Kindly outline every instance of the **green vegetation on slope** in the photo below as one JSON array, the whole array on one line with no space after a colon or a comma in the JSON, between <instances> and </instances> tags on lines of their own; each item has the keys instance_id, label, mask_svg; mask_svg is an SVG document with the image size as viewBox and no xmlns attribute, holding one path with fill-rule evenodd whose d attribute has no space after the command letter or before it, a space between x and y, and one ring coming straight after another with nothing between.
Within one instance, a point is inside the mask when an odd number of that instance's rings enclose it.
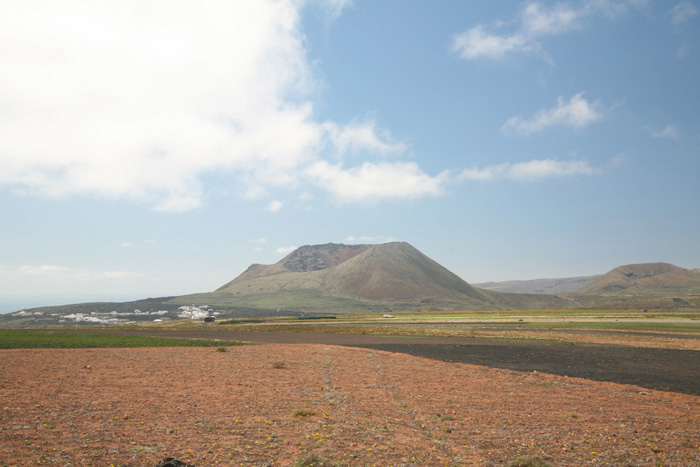
<instances>
[{"instance_id":1,"label":"green vegetation on slope","mask_svg":"<svg viewBox=\"0 0 700 467\"><path fill-rule=\"evenodd\" d=\"M244 345L240 343L209 340L149 337L137 336L111 335L76 333L50 332L37 332L21 330L0 330L0 349L63 348L112 348L155 347L217 347L237 345Z\"/></svg>"}]
</instances>

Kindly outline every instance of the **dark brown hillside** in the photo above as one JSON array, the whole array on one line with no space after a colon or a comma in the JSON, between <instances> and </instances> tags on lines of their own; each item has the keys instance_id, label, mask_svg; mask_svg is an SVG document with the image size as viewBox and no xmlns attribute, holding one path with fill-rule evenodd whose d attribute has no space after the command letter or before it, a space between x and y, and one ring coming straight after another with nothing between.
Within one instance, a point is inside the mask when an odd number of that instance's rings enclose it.
<instances>
[{"instance_id":1,"label":"dark brown hillside","mask_svg":"<svg viewBox=\"0 0 700 467\"><path fill-rule=\"evenodd\" d=\"M327 269L338 265L362 253L370 248L370 245L349 245L329 243L328 244L315 246L303 246L295 250L282 260L283 267L292 272L303 272Z\"/></svg>"}]
</instances>

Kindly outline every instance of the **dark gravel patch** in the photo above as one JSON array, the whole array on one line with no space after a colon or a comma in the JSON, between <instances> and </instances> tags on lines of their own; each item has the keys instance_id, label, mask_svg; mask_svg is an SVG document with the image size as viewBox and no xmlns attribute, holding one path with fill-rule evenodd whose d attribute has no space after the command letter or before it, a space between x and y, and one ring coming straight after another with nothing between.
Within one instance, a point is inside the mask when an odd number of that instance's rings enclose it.
<instances>
[{"instance_id":1,"label":"dark gravel patch","mask_svg":"<svg viewBox=\"0 0 700 467\"><path fill-rule=\"evenodd\" d=\"M527 372L534 371L572 377L634 385L652 389L663 390L700 396L700 352L688 350L582 345L523 343L492 344L485 345L378 344L358 345L362 347L401 353L444 361L475 364L491 367Z\"/></svg>"}]
</instances>

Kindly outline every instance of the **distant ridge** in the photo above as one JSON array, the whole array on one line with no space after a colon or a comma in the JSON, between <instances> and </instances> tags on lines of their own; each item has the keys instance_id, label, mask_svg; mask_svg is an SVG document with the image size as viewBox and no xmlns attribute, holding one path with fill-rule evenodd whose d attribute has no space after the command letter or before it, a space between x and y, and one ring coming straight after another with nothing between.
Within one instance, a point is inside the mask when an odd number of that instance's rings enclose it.
<instances>
[{"instance_id":1,"label":"distant ridge","mask_svg":"<svg viewBox=\"0 0 700 467\"><path fill-rule=\"evenodd\" d=\"M548 294L553 295L570 292L576 292L591 282L600 277L600 275L586 276L565 278L551 279L517 280L497 282L476 283L472 283L473 287L494 291L512 293L537 294Z\"/></svg>"},{"instance_id":2,"label":"distant ridge","mask_svg":"<svg viewBox=\"0 0 700 467\"><path fill-rule=\"evenodd\" d=\"M577 293L584 295L695 295L700 294L700 269L689 270L667 263L643 263L617 267L580 289Z\"/></svg>"}]
</instances>

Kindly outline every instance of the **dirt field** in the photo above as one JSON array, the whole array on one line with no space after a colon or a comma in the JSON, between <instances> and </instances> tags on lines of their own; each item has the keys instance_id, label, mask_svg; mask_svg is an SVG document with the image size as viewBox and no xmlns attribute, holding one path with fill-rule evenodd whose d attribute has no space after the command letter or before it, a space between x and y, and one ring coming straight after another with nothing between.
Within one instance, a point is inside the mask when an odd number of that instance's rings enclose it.
<instances>
[{"instance_id":1,"label":"dirt field","mask_svg":"<svg viewBox=\"0 0 700 467\"><path fill-rule=\"evenodd\" d=\"M0 350L0 465L153 466L167 454L200 466L289 466L308 452L348 466L503 466L523 455L538 455L554 466L583 465L652 466L700 466L700 397L532 372L526 373L439 361L376 350L314 344L303 345L271 344L255 346L229 347L226 353L207 348L48 350Z\"/></svg>"},{"instance_id":2,"label":"dirt field","mask_svg":"<svg viewBox=\"0 0 700 467\"><path fill-rule=\"evenodd\" d=\"M539 343L535 341L505 342L481 338L459 337L438 337L422 338L353 334L301 332L247 332L179 330L88 329L71 331L148 335L146 336L215 339L264 343L330 344L379 349L452 362L468 363L498 368L529 372L536 371L565 376L636 385L651 389L657 389L696 395L700 396L700 350L690 350L626 346L547 343ZM637 333L629 333L634 340L632 344L643 345L645 336L639 337Z\"/></svg>"}]
</instances>

